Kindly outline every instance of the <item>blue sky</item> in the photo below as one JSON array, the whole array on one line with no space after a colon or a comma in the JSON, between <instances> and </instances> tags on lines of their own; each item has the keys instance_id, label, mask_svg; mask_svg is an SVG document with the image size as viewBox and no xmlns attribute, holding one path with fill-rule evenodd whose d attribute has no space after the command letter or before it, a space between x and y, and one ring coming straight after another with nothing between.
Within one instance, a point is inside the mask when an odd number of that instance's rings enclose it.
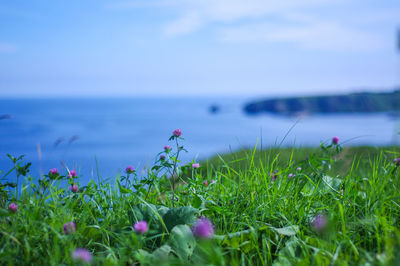
<instances>
[{"instance_id":1,"label":"blue sky","mask_svg":"<svg viewBox=\"0 0 400 266\"><path fill-rule=\"evenodd\" d=\"M396 32L400 27L400 2L396 0L281 0L277 1L257 0L206 0L82 1L36 1L0 0L0 97L96 97L204 95L246 95L250 96L334 93L364 89L387 90L400 84L400 54L396 49Z\"/></svg>"}]
</instances>

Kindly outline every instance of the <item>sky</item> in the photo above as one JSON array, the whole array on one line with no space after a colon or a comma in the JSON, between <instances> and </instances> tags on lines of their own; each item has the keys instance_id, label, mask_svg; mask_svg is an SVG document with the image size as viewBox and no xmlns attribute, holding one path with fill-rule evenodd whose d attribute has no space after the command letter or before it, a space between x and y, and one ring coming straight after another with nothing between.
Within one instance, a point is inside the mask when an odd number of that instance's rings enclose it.
<instances>
[{"instance_id":1,"label":"sky","mask_svg":"<svg viewBox=\"0 0 400 266\"><path fill-rule=\"evenodd\" d=\"M154 97L179 96L253 96L330 94L364 90L382 91L400 87L400 52L396 46L396 33L400 28L400 1L396 0L231 0L109 0L30 1L12 0L0 0L0 97L125 97L148 96Z\"/></svg>"}]
</instances>

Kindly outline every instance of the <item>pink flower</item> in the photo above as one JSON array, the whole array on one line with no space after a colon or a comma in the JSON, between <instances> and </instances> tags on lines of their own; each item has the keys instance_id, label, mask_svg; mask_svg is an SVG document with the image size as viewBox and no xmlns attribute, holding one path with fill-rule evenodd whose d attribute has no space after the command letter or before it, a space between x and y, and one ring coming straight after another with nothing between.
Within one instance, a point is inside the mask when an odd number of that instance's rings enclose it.
<instances>
[{"instance_id":1,"label":"pink flower","mask_svg":"<svg viewBox=\"0 0 400 266\"><path fill-rule=\"evenodd\" d=\"M325 229L327 226L328 221L327 221L326 217L322 214L317 214L319 215L315 216L314 220L312 221L312 225L316 231L320 231L319 232Z\"/></svg>"},{"instance_id":2,"label":"pink flower","mask_svg":"<svg viewBox=\"0 0 400 266\"><path fill-rule=\"evenodd\" d=\"M74 193L77 193L78 189L77 185L75 184L74 184L70 186L70 191Z\"/></svg>"},{"instance_id":3,"label":"pink flower","mask_svg":"<svg viewBox=\"0 0 400 266\"><path fill-rule=\"evenodd\" d=\"M82 248L78 248L73 251L72 256L73 259L79 261L89 263L92 261L92 254L86 249Z\"/></svg>"},{"instance_id":4,"label":"pink flower","mask_svg":"<svg viewBox=\"0 0 400 266\"><path fill-rule=\"evenodd\" d=\"M9 204L8 208L10 212L16 213L18 209L18 205L16 203L13 203Z\"/></svg>"},{"instance_id":5,"label":"pink flower","mask_svg":"<svg viewBox=\"0 0 400 266\"><path fill-rule=\"evenodd\" d=\"M58 173L58 172L57 168L52 168L51 170L50 168L49 175L57 175Z\"/></svg>"},{"instance_id":6,"label":"pink flower","mask_svg":"<svg viewBox=\"0 0 400 266\"><path fill-rule=\"evenodd\" d=\"M272 181L276 180L276 179L279 175L278 176L278 172L276 169L273 173L269 173L270 177L271 175L271 179Z\"/></svg>"},{"instance_id":7,"label":"pink flower","mask_svg":"<svg viewBox=\"0 0 400 266\"><path fill-rule=\"evenodd\" d=\"M178 137L180 137L182 135L182 131L179 129L175 129L173 132L173 136Z\"/></svg>"},{"instance_id":8,"label":"pink flower","mask_svg":"<svg viewBox=\"0 0 400 266\"><path fill-rule=\"evenodd\" d=\"M64 233L68 235L69 234L74 234L76 231L76 227L73 221L72 221L68 223L65 223L63 226Z\"/></svg>"},{"instance_id":9,"label":"pink flower","mask_svg":"<svg viewBox=\"0 0 400 266\"><path fill-rule=\"evenodd\" d=\"M294 177L293 176L293 174L291 173L287 176L290 178Z\"/></svg>"},{"instance_id":10,"label":"pink flower","mask_svg":"<svg viewBox=\"0 0 400 266\"><path fill-rule=\"evenodd\" d=\"M199 163L196 163L192 164L192 166L194 169L198 169L200 166L200 164Z\"/></svg>"},{"instance_id":11,"label":"pink flower","mask_svg":"<svg viewBox=\"0 0 400 266\"><path fill-rule=\"evenodd\" d=\"M167 146L164 146L164 149L166 153L170 152L171 151L171 147L169 145L165 145Z\"/></svg>"},{"instance_id":12,"label":"pink flower","mask_svg":"<svg viewBox=\"0 0 400 266\"><path fill-rule=\"evenodd\" d=\"M69 174L68 175L69 178L76 177L77 176L77 172L74 170L70 170Z\"/></svg>"},{"instance_id":13,"label":"pink flower","mask_svg":"<svg viewBox=\"0 0 400 266\"><path fill-rule=\"evenodd\" d=\"M166 156L165 158L165 155L161 154L163 155L160 155L160 159L161 161L165 160Z\"/></svg>"},{"instance_id":14,"label":"pink flower","mask_svg":"<svg viewBox=\"0 0 400 266\"><path fill-rule=\"evenodd\" d=\"M126 173L128 174L132 174L135 170L133 166L129 166L127 167L126 168Z\"/></svg>"},{"instance_id":15,"label":"pink flower","mask_svg":"<svg viewBox=\"0 0 400 266\"><path fill-rule=\"evenodd\" d=\"M335 136L332 138L332 142L335 146L336 145L339 143L339 137Z\"/></svg>"},{"instance_id":16,"label":"pink flower","mask_svg":"<svg viewBox=\"0 0 400 266\"><path fill-rule=\"evenodd\" d=\"M206 180L204 180L203 183L204 186L208 186L208 181Z\"/></svg>"},{"instance_id":17,"label":"pink flower","mask_svg":"<svg viewBox=\"0 0 400 266\"><path fill-rule=\"evenodd\" d=\"M133 226L134 230L139 233L143 234L147 232L148 230L148 223L145 221L140 221L136 223Z\"/></svg>"},{"instance_id":18,"label":"pink flower","mask_svg":"<svg viewBox=\"0 0 400 266\"><path fill-rule=\"evenodd\" d=\"M199 218L195 223L192 229L193 235L200 238L210 238L212 237L214 233L214 229L213 225L210 220L209 220L206 218Z\"/></svg>"}]
</instances>

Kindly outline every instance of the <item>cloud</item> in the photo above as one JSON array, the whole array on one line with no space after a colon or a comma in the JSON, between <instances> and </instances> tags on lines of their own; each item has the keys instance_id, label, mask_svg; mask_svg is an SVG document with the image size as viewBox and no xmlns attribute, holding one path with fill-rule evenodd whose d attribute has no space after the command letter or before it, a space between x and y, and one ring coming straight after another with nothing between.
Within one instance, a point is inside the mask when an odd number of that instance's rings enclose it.
<instances>
[{"instance_id":1,"label":"cloud","mask_svg":"<svg viewBox=\"0 0 400 266\"><path fill-rule=\"evenodd\" d=\"M225 41L244 42L256 42L291 43L307 49L318 50L343 51L357 51L364 52L375 51L386 48L388 45L382 36L377 33L347 27L337 23L320 21L318 22L301 25L288 26L282 25L273 25L265 23L259 24L252 24L239 27L222 29L220 32L221 40Z\"/></svg>"},{"instance_id":2,"label":"cloud","mask_svg":"<svg viewBox=\"0 0 400 266\"><path fill-rule=\"evenodd\" d=\"M196 30L201 27L204 23L204 19L202 19L202 17L195 13L189 13L172 22L168 23L168 24L164 29L164 33L168 36L174 36L186 34L190 33Z\"/></svg>"},{"instance_id":3,"label":"cloud","mask_svg":"<svg viewBox=\"0 0 400 266\"><path fill-rule=\"evenodd\" d=\"M17 47L14 45L6 43L0 43L0 53L15 53L17 51Z\"/></svg>"},{"instance_id":4,"label":"cloud","mask_svg":"<svg viewBox=\"0 0 400 266\"><path fill-rule=\"evenodd\" d=\"M257 19L270 15L275 15L284 11L286 12L291 10L313 6L326 4L329 0L283 0L277 1L253 0L186 0L184 1L162 2L164 6L167 2L170 6L174 6L180 15L175 19L167 23L164 28L164 33L170 36L175 35L187 34L195 31L202 27L212 23L231 23L245 19Z\"/></svg>"},{"instance_id":5,"label":"cloud","mask_svg":"<svg viewBox=\"0 0 400 266\"><path fill-rule=\"evenodd\" d=\"M169 37L177 37L195 32L199 30L210 26L217 30L217 39L228 42L254 42L291 43L305 49L311 49L345 51L375 51L389 47L391 40L385 35L386 31L378 29L385 25L386 29L393 26L398 20L399 8L377 8L360 0L353 1L347 0L277 0L273 1L263 0L148 0L141 2L125 2L117 4L121 8L155 8L168 9L175 17L165 22L162 26L164 34Z\"/></svg>"}]
</instances>

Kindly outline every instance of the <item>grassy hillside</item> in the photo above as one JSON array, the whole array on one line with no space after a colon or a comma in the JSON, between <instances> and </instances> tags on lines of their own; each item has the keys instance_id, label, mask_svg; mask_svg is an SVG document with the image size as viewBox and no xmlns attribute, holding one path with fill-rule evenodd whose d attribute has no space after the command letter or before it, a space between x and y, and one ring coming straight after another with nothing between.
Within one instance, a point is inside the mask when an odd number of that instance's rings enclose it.
<instances>
[{"instance_id":1,"label":"grassy hillside","mask_svg":"<svg viewBox=\"0 0 400 266\"><path fill-rule=\"evenodd\" d=\"M0 264L23 265L48 264L139 265L253 265L387 265L400 263L400 163L393 159L400 157L400 147L355 147L342 149L341 145L330 145L317 148L294 148L259 150L246 150L212 158L205 162L180 165L179 154L183 152L182 139L173 135L171 139L177 148L167 149L158 155L159 159L146 176L139 177L134 169L127 167L127 173L117 178L115 183L110 184L100 180L92 181L86 186L79 185L79 172L76 177L72 169L52 170L37 183L25 176L30 167L17 158L12 158L17 165L12 172L4 171L1 176L15 174L25 181L23 188L12 188L13 184L2 183L0 207ZM21 194L17 195L14 189L21 189Z\"/></svg>"}]
</instances>

